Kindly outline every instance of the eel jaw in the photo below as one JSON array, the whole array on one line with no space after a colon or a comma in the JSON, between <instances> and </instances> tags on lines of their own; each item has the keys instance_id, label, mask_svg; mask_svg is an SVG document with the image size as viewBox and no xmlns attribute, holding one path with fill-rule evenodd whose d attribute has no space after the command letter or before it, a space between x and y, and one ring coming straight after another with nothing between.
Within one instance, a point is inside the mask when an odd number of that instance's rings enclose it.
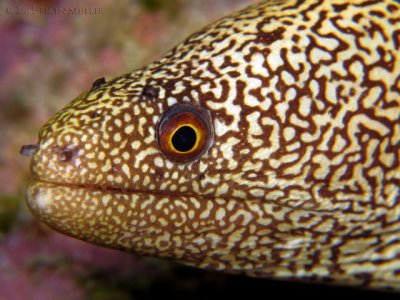
<instances>
[{"instance_id":1,"label":"eel jaw","mask_svg":"<svg viewBox=\"0 0 400 300\"><path fill-rule=\"evenodd\" d=\"M139 218L144 217L140 211L140 202L144 200L155 200L154 195L138 192L104 189L68 184L54 183L33 179L26 190L26 198L29 209L39 220L55 230L75 238L106 247L141 253L143 240L148 234L145 226L134 226L139 222Z\"/></svg>"},{"instance_id":2,"label":"eel jaw","mask_svg":"<svg viewBox=\"0 0 400 300\"><path fill-rule=\"evenodd\" d=\"M315 240L322 240L331 234L326 232L310 232L305 229L291 234L288 221L275 219L277 212L284 215L297 213L290 208L279 207L274 204L255 200L240 201L236 199L212 198L197 198L193 196L177 195L164 195L141 192L105 190L37 181L33 181L27 191L27 199L30 209L40 220L56 230L73 237L105 247L123 250L139 254L171 259L177 262L202 268L220 270L230 273L244 273L252 276L269 277L307 281L334 282L344 285L359 285L364 284L362 277L358 278L357 269L368 253L360 252L353 261L348 259L331 263L331 246L317 248L321 256L321 263L318 269L301 268L297 277L288 271L288 266L295 263L301 266L313 253ZM375 274L371 284L377 287L387 284L390 269L382 274L371 269L371 274ZM284 249L288 254L295 250L298 255L283 257L273 255L276 249ZM333 266L340 266L346 272L328 273ZM354 255L354 246L348 249L348 253ZM392 286L397 286L398 282L394 279ZM331 237L340 240L340 235ZM347 280L351 274L353 281ZM234 227L229 221L235 221ZM361 268L360 274L365 274ZM316 218L321 214L315 213Z\"/></svg>"},{"instance_id":3,"label":"eel jaw","mask_svg":"<svg viewBox=\"0 0 400 300\"><path fill-rule=\"evenodd\" d=\"M32 213L42 222L54 229L69 236L102 246L142 254L178 260L188 263L192 258L182 259L187 255L192 257L191 250L185 248L196 238L219 229L220 225L213 220L204 223L200 226L201 234L195 234L197 229L192 227L200 218L201 212L205 216L210 214L207 210L218 209L216 205L207 204L216 199L199 199L194 196L162 194L142 191L94 188L90 186L83 186L48 182L34 178L28 187L26 193L27 204ZM207 252L194 255L203 257ZM218 206L225 207L222 201ZM199 257L192 260L197 261Z\"/></svg>"},{"instance_id":4,"label":"eel jaw","mask_svg":"<svg viewBox=\"0 0 400 300\"><path fill-rule=\"evenodd\" d=\"M246 263L239 271L259 269L265 262L260 263L259 254L250 243L242 249L237 247L237 242L248 235L249 225L257 222L256 206L262 205L259 201L237 201L237 199L211 198L205 198L183 195L165 195L141 192L94 189L75 185L64 185L35 180L29 185L26 193L28 205L33 214L50 227L64 234L105 247L123 250L139 254L171 259L177 262L199 267L230 272L238 272L238 266L244 264L242 255L237 255L238 250L250 253L244 257ZM230 235L225 232L229 226L229 214L233 212L239 213L238 218L241 211L248 211L244 219L240 218Z\"/></svg>"}]
</instances>

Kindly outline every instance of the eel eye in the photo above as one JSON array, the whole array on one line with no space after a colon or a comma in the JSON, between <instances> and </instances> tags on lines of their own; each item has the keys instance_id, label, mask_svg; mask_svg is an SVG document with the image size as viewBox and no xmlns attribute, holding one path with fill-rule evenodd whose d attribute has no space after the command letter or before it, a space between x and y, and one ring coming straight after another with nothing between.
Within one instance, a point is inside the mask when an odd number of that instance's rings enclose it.
<instances>
[{"instance_id":1,"label":"eel eye","mask_svg":"<svg viewBox=\"0 0 400 300\"><path fill-rule=\"evenodd\" d=\"M205 153L211 146L213 139L213 129L211 119L208 113L200 107L192 104L176 104L165 112L157 126L157 141L162 152L169 160L180 163L185 163L193 161L197 159Z\"/></svg>"}]
</instances>

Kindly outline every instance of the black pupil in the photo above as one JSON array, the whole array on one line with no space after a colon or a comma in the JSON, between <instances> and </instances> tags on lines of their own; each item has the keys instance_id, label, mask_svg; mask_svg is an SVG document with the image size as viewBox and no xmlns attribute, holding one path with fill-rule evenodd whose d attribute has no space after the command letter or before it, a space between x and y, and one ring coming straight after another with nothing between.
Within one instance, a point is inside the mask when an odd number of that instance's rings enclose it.
<instances>
[{"instance_id":1,"label":"black pupil","mask_svg":"<svg viewBox=\"0 0 400 300\"><path fill-rule=\"evenodd\" d=\"M191 127L187 126L182 126L175 132L172 138L172 143L174 147L177 151L184 152L188 151L192 149L196 142L196 132Z\"/></svg>"}]
</instances>

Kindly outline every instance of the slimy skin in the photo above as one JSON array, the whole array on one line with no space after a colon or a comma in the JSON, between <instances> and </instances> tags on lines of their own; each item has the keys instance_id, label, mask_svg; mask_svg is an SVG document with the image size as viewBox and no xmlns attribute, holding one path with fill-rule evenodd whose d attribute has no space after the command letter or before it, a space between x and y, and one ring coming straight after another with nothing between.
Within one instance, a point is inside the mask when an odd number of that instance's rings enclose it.
<instances>
[{"instance_id":1,"label":"slimy skin","mask_svg":"<svg viewBox=\"0 0 400 300\"><path fill-rule=\"evenodd\" d=\"M101 80L59 112L41 129L37 146L22 152L32 154L31 171L34 178L27 191L27 201L33 213L42 221L60 232L99 245L168 259L198 267L269 278L297 280L400 290L400 4L395 1L373 1L309 0L305 1L267 1L233 14L198 32L156 61L140 69L107 82ZM211 120L209 149L196 158L182 163L168 159L160 149L157 127L166 112L172 107L183 103L190 104L206 112Z\"/></svg>"}]
</instances>

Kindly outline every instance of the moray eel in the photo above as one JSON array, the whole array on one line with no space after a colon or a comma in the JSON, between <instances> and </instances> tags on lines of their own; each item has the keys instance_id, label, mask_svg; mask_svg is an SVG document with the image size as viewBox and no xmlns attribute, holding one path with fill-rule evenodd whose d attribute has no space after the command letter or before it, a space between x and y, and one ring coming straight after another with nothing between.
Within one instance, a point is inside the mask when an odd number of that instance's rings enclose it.
<instances>
[{"instance_id":1,"label":"moray eel","mask_svg":"<svg viewBox=\"0 0 400 300\"><path fill-rule=\"evenodd\" d=\"M23 146L21 152L32 157L31 164L32 181L27 190L27 201L32 212L43 222L62 233L102 246L163 258L198 267L253 276L400 290L400 31L400 4L394 0L376 1L309 0L305 1L265 1L224 18L194 34L156 61L130 73L108 81L101 79L50 119L41 130L37 144Z\"/></svg>"}]
</instances>

